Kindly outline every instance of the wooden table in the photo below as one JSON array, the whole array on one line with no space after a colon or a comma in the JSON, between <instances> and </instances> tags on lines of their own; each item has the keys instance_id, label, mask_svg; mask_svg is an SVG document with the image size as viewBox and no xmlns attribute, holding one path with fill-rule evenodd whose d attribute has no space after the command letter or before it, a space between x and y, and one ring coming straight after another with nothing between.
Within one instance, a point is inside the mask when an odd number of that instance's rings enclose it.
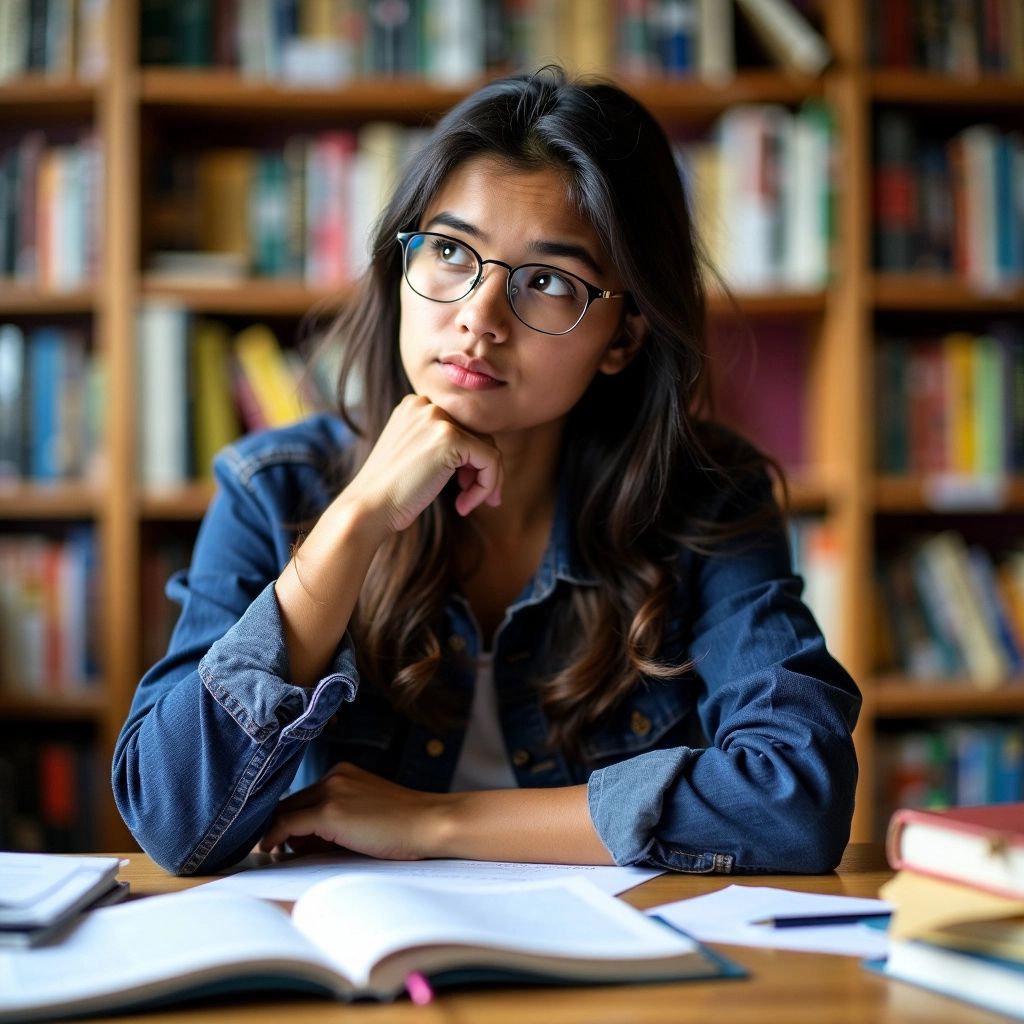
<instances>
[{"instance_id":1,"label":"wooden table","mask_svg":"<svg viewBox=\"0 0 1024 1024\"><path fill-rule=\"evenodd\" d=\"M730 1024L874 1024L878 1022L919 1022L923 1024L990 1024L1007 1018L864 971L858 958L724 946L720 950L749 971L749 979L701 981L663 985L564 988L498 989L442 993L429 1006L417 1007L406 1001L393 1004L342 1004L320 999L254 997L208 1002L165 1012L109 1018L113 1024L136 1021L151 1024L287 1024L294 1022L344 1022L348 1024L551 1024ZM662 875L624 894L622 899L640 908L697 895L731 884L766 885L856 896L875 896L880 885L891 875L879 845L859 844L849 847L837 874L825 876L724 876ZM131 862L120 875L130 880L135 897L180 890L208 879L171 877L142 854L127 854Z\"/></svg>"}]
</instances>

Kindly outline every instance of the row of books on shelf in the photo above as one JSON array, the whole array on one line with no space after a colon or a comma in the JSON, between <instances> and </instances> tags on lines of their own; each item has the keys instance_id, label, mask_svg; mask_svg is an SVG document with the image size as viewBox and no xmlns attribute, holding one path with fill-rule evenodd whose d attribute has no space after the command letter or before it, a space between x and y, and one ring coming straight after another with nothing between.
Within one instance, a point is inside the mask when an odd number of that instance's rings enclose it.
<instances>
[{"instance_id":1,"label":"row of books on shelf","mask_svg":"<svg viewBox=\"0 0 1024 1024\"><path fill-rule=\"evenodd\" d=\"M147 303L141 308L138 320L138 468L142 484L155 487L177 486L193 478L209 478L214 454L245 431L285 425L329 403L334 392L333 361L328 353L306 361L295 348L284 348L268 325L252 324L232 336L228 326L218 321L194 317L182 307L168 303Z\"/></svg>"},{"instance_id":2,"label":"row of books on shelf","mask_svg":"<svg viewBox=\"0 0 1024 1024\"><path fill-rule=\"evenodd\" d=\"M985 334L954 332L939 338L879 338L875 348L876 466L884 474L948 473L970 475L1024 474L1024 326L1006 321L992 325Z\"/></svg>"},{"instance_id":3,"label":"row of books on shelf","mask_svg":"<svg viewBox=\"0 0 1024 1024\"><path fill-rule=\"evenodd\" d=\"M54 290L79 288L95 277L98 265L101 230L102 156L98 138L89 130L73 140L59 143L49 140L42 130L31 130L0 151L0 275Z\"/></svg>"},{"instance_id":4,"label":"row of books on shelf","mask_svg":"<svg viewBox=\"0 0 1024 1024\"><path fill-rule=\"evenodd\" d=\"M161 279L203 283L223 283L251 275L302 279L314 286L342 285L360 275L368 261L368 241L373 223L404 166L422 142L424 131L386 122L374 122L352 131L333 131L289 138L281 149L217 148L162 160L154 194L153 231L162 243L149 259L147 269Z\"/></svg>"},{"instance_id":5,"label":"row of books on shelf","mask_svg":"<svg viewBox=\"0 0 1024 1024\"><path fill-rule=\"evenodd\" d=\"M890 820L886 838L887 859L897 873L878 893L895 906L888 930L888 956L886 962L867 965L885 974L987 1009L1020 1020L1024 1012L1024 801L931 809L901 807Z\"/></svg>"},{"instance_id":6,"label":"row of books on shelf","mask_svg":"<svg viewBox=\"0 0 1024 1024\"><path fill-rule=\"evenodd\" d=\"M40 482L95 479L101 474L102 422L106 389L103 357L89 348L83 333L73 329L45 325L26 332L15 323L0 324L0 482L29 479Z\"/></svg>"},{"instance_id":7,"label":"row of books on shelf","mask_svg":"<svg viewBox=\"0 0 1024 1024\"><path fill-rule=\"evenodd\" d=\"M40 74L56 78L76 77L83 80L94 80L102 75L106 68L106 25L108 0L4 0L0 5L0 82L29 74Z\"/></svg>"},{"instance_id":8,"label":"row of books on shelf","mask_svg":"<svg viewBox=\"0 0 1024 1024\"><path fill-rule=\"evenodd\" d=\"M79 692L92 686L97 674L96 626L97 568L94 530L84 527L72 527L59 539L35 535L0 535L0 687L6 692L27 695L49 695Z\"/></svg>"},{"instance_id":9,"label":"row of books on shelf","mask_svg":"<svg viewBox=\"0 0 1024 1024\"><path fill-rule=\"evenodd\" d=\"M423 143L424 131L376 121L356 131L334 131L290 138L281 149L218 148L161 161L149 217L157 246L146 268L159 279L193 283L230 282L252 275L305 280L310 285L335 286L351 281L366 268L368 239L374 221L406 163ZM691 189L693 210L712 259L730 285L752 290L819 287L827 280L833 236L833 125L830 109L815 101L794 112L775 105L741 105L726 112L707 141L678 143L678 160Z\"/></svg>"},{"instance_id":10,"label":"row of books on shelf","mask_svg":"<svg viewBox=\"0 0 1024 1024\"><path fill-rule=\"evenodd\" d=\"M0 736L0 849L11 851L81 852L97 849L94 808L98 784L95 745L85 736L42 736L25 729L6 726Z\"/></svg>"},{"instance_id":11,"label":"row of books on shelf","mask_svg":"<svg viewBox=\"0 0 1024 1024\"><path fill-rule=\"evenodd\" d=\"M382 0L249 0L244 4L142 0L141 58L144 64L237 67L244 75L296 84L327 85L362 76L416 76L444 83L461 83L517 68L532 69L556 60L574 69L635 74L729 76L735 71L737 50L732 0L405 0L399 3ZM751 35L768 55L784 66L810 73L818 73L830 60L828 44L797 5L787 0L736 0Z\"/></svg>"},{"instance_id":12,"label":"row of books on shelf","mask_svg":"<svg viewBox=\"0 0 1024 1024\"><path fill-rule=\"evenodd\" d=\"M925 685L938 684L945 678L966 676L979 688L990 689L1024 673L1024 548L1008 551L995 558L982 546L968 544L960 533L950 530L925 537L881 561L878 574L881 645L880 660Z\"/></svg>"},{"instance_id":13,"label":"row of books on shelf","mask_svg":"<svg viewBox=\"0 0 1024 1024\"><path fill-rule=\"evenodd\" d=\"M777 288L814 289L827 283L834 239L834 178L833 157L834 127L831 109L821 102L807 102L794 112L778 105L746 104L732 107L719 119L707 141L678 143L677 155L689 188L690 206L710 260L729 285L753 292Z\"/></svg>"},{"instance_id":14,"label":"row of books on shelf","mask_svg":"<svg viewBox=\"0 0 1024 1024\"><path fill-rule=\"evenodd\" d=\"M1024 79L1024 0L869 0L866 41L869 62L876 67L908 69L914 68L968 78L984 75L1002 75Z\"/></svg>"},{"instance_id":15,"label":"row of books on shelf","mask_svg":"<svg viewBox=\"0 0 1024 1024\"><path fill-rule=\"evenodd\" d=\"M906 731L880 734L877 739L875 768L878 791L879 824L882 828L894 810L901 807L922 808L1009 802L1024 800L1024 721L965 721L955 720L926 729L916 728Z\"/></svg>"},{"instance_id":16,"label":"row of books on shelf","mask_svg":"<svg viewBox=\"0 0 1024 1024\"><path fill-rule=\"evenodd\" d=\"M1019 185L1024 178L1024 137L1018 131L1004 132L989 124L974 124L946 139L920 138L911 115L903 111L883 111L876 122L875 193L876 263L882 271L912 271L957 272L981 289L994 289L1024 280L1024 192Z\"/></svg>"}]
</instances>

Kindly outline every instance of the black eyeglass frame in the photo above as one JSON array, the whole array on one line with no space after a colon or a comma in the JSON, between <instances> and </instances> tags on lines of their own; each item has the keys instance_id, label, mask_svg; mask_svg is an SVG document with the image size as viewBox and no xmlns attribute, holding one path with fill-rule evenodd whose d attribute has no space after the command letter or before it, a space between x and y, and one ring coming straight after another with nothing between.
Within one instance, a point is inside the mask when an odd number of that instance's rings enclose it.
<instances>
[{"instance_id":1,"label":"black eyeglass frame","mask_svg":"<svg viewBox=\"0 0 1024 1024\"><path fill-rule=\"evenodd\" d=\"M438 232L422 231L397 232L396 238L402 249L403 276L411 289L418 295L430 301L449 303L463 301L482 281L485 265L494 264L506 269L506 296L513 313L519 321L532 330L551 336L562 336L574 330L582 321L593 302L602 299L616 299L628 297L629 291L612 291L599 288L576 274L552 265L539 263L525 263L514 267L498 259L484 259L474 247L464 241ZM512 275L525 268L536 268L550 271L572 278L583 286L587 294L587 301L577 320L567 329L557 332L540 329L524 320L516 310L511 291ZM477 273L464 293L454 299L437 299L419 292L411 283L408 273L408 260L409 242L416 237L430 237L444 239L471 252L479 264Z\"/></svg>"}]
</instances>

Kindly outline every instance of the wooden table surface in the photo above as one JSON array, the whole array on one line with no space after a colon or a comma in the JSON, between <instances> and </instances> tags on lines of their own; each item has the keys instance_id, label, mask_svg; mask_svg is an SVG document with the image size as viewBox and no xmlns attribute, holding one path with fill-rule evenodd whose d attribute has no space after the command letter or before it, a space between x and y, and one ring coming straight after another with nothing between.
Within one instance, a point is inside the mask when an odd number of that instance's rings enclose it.
<instances>
[{"instance_id":1,"label":"wooden table surface","mask_svg":"<svg viewBox=\"0 0 1024 1024\"><path fill-rule=\"evenodd\" d=\"M868 972L857 958L719 945L720 950L750 973L747 979L701 981L659 985L560 988L495 988L441 993L431 1005L418 1007L405 1000L393 1004L335 1003L324 999L262 996L206 1002L158 1013L108 1018L117 1024L242 1024L291 1024L295 1022L362 1024L610 1024L731 1024L858 1024L872 1022L919 1022L923 1024L990 1024L1007 1018ZM881 884L890 876L880 845L856 844L849 847L837 874L822 876L778 876L662 875L622 895L625 901L640 908L702 894L732 884L765 885L855 896L875 896ZM208 878L174 878L138 853L123 855L131 860L119 876L130 880L134 898L187 888Z\"/></svg>"}]
</instances>

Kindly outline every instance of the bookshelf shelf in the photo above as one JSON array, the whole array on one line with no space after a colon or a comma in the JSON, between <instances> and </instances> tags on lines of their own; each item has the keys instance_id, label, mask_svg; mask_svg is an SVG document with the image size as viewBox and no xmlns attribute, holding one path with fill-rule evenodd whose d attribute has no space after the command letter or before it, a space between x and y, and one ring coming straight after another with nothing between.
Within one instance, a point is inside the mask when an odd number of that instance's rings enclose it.
<instances>
[{"instance_id":1,"label":"bookshelf shelf","mask_svg":"<svg viewBox=\"0 0 1024 1024\"><path fill-rule=\"evenodd\" d=\"M53 720L67 722L94 722L102 718L106 711L102 686L97 684L94 689L86 692L69 692L34 695L0 691L0 717L39 720Z\"/></svg>"},{"instance_id":2,"label":"bookshelf shelf","mask_svg":"<svg viewBox=\"0 0 1024 1024\"><path fill-rule=\"evenodd\" d=\"M872 100L881 103L969 108L986 107L1020 107L1024 82L1005 77L989 76L975 78L955 77L921 71L897 70L877 70L868 76L868 91Z\"/></svg>"},{"instance_id":3,"label":"bookshelf shelf","mask_svg":"<svg viewBox=\"0 0 1024 1024\"><path fill-rule=\"evenodd\" d=\"M40 117L77 119L91 114L98 95L96 84L65 78L51 78L40 74L26 76L0 83L0 107L4 112L4 121L35 120Z\"/></svg>"},{"instance_id":4,"label":"bookshelf shelf","mask_svg":"<svg viewBox=\"0 0 1024 1024\"><path fill-rule=\"evenodd\" d=\"M216 491L213 482L197 482L186 486L164 491L147 491L140 495L138 510L143 519L153 521L199 521Z\"/></svg>"},{"instance_id":5,"label":"bookshelf shelf","mask_svg":"<svg viewBox=\"0 0 1024 1024\"><path fill-rule=\"evenodd\" d=\"M257 117L269 112L286 112L306 119L342 114L355 118L383 117L408 123L427 115L441 112L472 91L477 83L450 87L418 79L352 80L331 88L309 89L258 80L247 80L230 71L162 69L145 69L139 76L139 96L144 107L166 111L202 109L207 116ZM667 119L712 117L739 103L776 103L793 105L824 93L822 80L796 75L782 75L770 70L741 72L720 84L696 79L655 80L647 79L623 79L623 83L657 115Z\"/></svg>"},{"instance_id":6,"label":"bookshelf shelf","mask_svg":"<svg viewBox=\"0 0 1024 1024\"><path fill-rule=\"evenodd\" d=\"M708 309L710 316L718 318L732 316L737 306L742 316L763 317L795 317L818 316L824 312L828 295L822 291L808 292L738 293L731 299L718 291L709 294ZM734 308L733 298L736 304Z\"/></svg>"},{"instance_id":7,"label":"bookshelf shelf","mask_svg":"<svg viewBox=\"0 0 1024 1024\"><path fill-rule=\"evenodd\" d=\"M315 308L325 310L340 309L351 294L351 287L329 288L312 288L298 281L268 280L253 280L227 285L180 285L144 279L141 291L144 299L169 301L180 304L188 308L216 314L239 314L299 317Z\"/></svg>"},{"instance_id":8,"label":"bookshelf shelf","mask_svg":"<svg viewBox=\"0 0 1024 1024\"><path fill-rule=\"evenodd\" d=\"M743 103L776 103L786 105L796 105L809 98L820 97L824 94L824 80L805 76L780 74L773 70L738 71L735 76L720 83L698 79L680 79L660 81L622 78L622 83L658 116L668 120L679 117L698 119L715 116L735 105Z\"/></svg>"},{"instance_id":9,"label":"bookshelf shelf","mask_svg":"<svg viewBox=\"0 0 1024 1024\"><path fill-rule=\"evenodd\" d=\"M12 315L57 314L88 314L94 312L96 305L96 295L93 289L89 288L60 291L46 290L7 281L0 281L0 317Z\"/></svg>"},{"instance_id":10,"label":"bookshelf shelf","mask_svg":"<svg viewBox=\"0 0 1024 1024\"><path fill-rule=\"evenodd\" d=\"M1024 715L1024 679L1015 679L994 690L985 690L972 686L969 681L944 680L940 683L928 684L911 681L901 676L886 676L873 678L870 688L870 701L876 718L977 716L1002 715Z\"/></svg>"},{"instance_id":11,"label":"bookshelf shelf","mask_svg":"<svg viewBox=\"0 0 1024 1024\"><path fill-rule=\"evenodd\" d=\"M0 518L8 520L63 519L89 519L97 515L101 504L100 492L95 485L80 483L57 483L53 484L13 483L0 482Z\"/></svg>"},{"instance_id":12,"label":"bookshelf shelf","mask_svg":"<svg viewBox=\"0 0 1024 1024\"><path fill-rule=\"evenodd\" d=\"M997 291L985 292L963 280L943 275L886 274L875 274L870 283L874 307L881 311L904 312L1013 313L1024 309L1024 284L1015 283Z\"/></svg>"},{"instance_id":13,"label":"bookshelf shelf","mask_svg":"<svg viewBox=\"0 0 1024 1024\"><path fill-rule=\"evenodd\" d=\"M407 122L419 120L423 115L442 112L472 90L473 86L445 87L415 79L353 80L331 88L316 89L293 87L266 81L245 79L233 71L161 69L145 69L139 76L139 98L145 108L191 112L201 110L206 117L230 116L261 117L272 111L307 119L343 115L354 118L378 117Z\"/></svg>"},{"instance_id":14,"label":"bookshelf shelf","mask_svg":"<svg viewBox=\"0 0 1024 1024\"><path fill-rule=\"evenodd\" d=\"M945 483L941 478L933 480L921 476L907 477L883 476L876 478L874 488L874 505L878 512L920 514L943 512L969 513L1012 512L1024 512L1024 477L1015 476L1002 480L965 480L962 485Z\"/></svg>"}]
</instances>

